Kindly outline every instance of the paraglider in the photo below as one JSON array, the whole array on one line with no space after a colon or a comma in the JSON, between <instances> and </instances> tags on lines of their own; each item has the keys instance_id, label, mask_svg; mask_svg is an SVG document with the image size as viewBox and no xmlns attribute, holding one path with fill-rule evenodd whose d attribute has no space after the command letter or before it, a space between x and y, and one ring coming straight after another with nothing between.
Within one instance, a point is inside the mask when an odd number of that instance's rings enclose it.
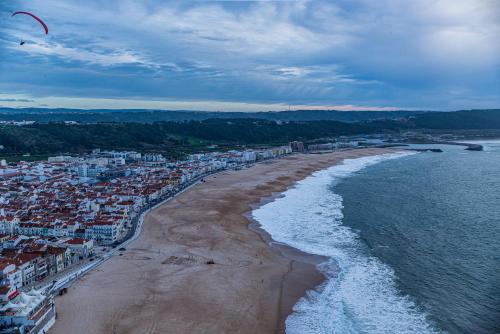
<instances>
[{"instance_id":1,"label":"paraglider","mask_svg":"<svg viewBox=\"0 0 500 334\"><path fill-rule=\"evenodd\" d=\"M26 15L31 17L40 23L44 30L46 35L48 34L48 28L46 24L39 18L35 15L29 12L20 11L12 13L12 17L13 17L20 14ZM24 45L26 41L22 41L21 40L20 45Z\"/></svg>"},{"instance_id":2,"label":"paraglider","mask_svg":"<svg viewBox=\"0 0 500 334\"><path fill-rule=\"evenodd\" d=\"M45 34L48 34L48 28L46 24L39 18L33 14L29 12L19 11L18 12L14 12L12 15L12 17L17 15L22 14L30 16L39 22L42 26L44 28Z\"/></svg>"}]
</instances>

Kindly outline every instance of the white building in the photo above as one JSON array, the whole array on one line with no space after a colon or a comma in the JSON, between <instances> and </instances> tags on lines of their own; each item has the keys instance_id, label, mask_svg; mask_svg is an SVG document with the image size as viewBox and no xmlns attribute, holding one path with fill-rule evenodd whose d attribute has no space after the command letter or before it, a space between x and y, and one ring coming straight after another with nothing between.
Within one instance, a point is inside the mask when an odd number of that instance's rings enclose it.
<instances>
[{"instance_id":1,"label":"white building","mask_svg":"<svg viewBox=\"0 0 500 334\"><path fill-rule=\"evenodd\" d=\"M105 171L106 169L105 167L98 165L93 165L83 164L78 166L78 168L77 172L79 177L86 178L95 178Z\"/></svg>"},{"instance_id":2,"label":"white building","mask_svg":"<svg viewBox=\"0 0 500 334\"><path fill-rule=\"evenodd\" d=\"M18 269L15 264L6 262L0 262L0 286L8 285L16 290L22 287L22 277L21 270Z\"/></svg>"},{"instance_id":3,"label":"white building","mask_svg":"<svg viewBox=\"0 0 500 334\"><path fill-rule=\"evenodd\" d=\"M92 239L87 239L89 240L78 238L73 238L75 239L70 239L61 244L63 245L62 246L68 247L72 253L84 258L89 256L93 254L94 250L94 243Z\"/></svg>"},{"instance_id":4,"label":"white building","mask_svg":"<svg viewBox=\"0 0 500 334\"><path fill-rule=\"evenodd\" d=\"M12 289L8 286L0 287L0 295L3 302L0 308L0 328L2 328L2 333L11 334L45 334L54 325L56 313L55 306L52 297L46 295L40 290L33 290L29 292L19 294L12 297L8 295Z\"/></svg>"},{"instance_id":5,"label":"white building","mask_svg":"<svg viewBox=\"0 0 500 334\"><path fill-rule=\"evenodd\" d=\"M243 154L243 161L247 163L255 162L257 158L257 156L256 152L252 151L244 151Z\"/></svg>"},{"instance_id":6,"label":"white building","mask_svg":"<svg viewBox=\"0 0 500 334\"><path fill-rule=\"evenodd\" d=\"M59 156L49 157L48 160L49 163L54 163L69 162L74 160L76 159L70 156L61 156L63 155Z\"/></svg>"},{"instance_id":7,"label":"white building","mask_svg":"<svg viewBox=\"0 0 500 334\"><path fill-rule=\"evenodd\" d=\"M123 226L124 225L117 221L101 221L99 222L95 222L85 228L85 238L94 240L100 244L111 244L118 240L120 236Z\"/></svg>"},{"instance_id":8,"label":"white building","mask_svg":"<svg viewBox=\"0 0 500 334\"><path fill-rule=\"evenodd\" d=\"M18 224L20 220L16 217L10 216L2 216L0 211L0 234L9 235L10 235L14 234L17 229Z\"/></svg>"}]
</instances>

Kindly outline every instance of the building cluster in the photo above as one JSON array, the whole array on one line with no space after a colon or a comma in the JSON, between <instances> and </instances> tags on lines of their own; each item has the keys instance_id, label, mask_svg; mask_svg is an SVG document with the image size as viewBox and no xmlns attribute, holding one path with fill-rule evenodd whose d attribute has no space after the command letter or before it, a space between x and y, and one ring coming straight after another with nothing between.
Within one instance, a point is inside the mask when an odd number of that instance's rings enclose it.
<instances>
[{"instance_id":1,"label":"building cluster","mask_svg":"<svg viewBox=\"0 0 500 334\"><path fill-rule=\"evenodd\" d=\"M383 145L390 136L375 134L370 135L356 136L340 136L335 138L331 138L329 141L323 142L317 142L311 143L307 145L300 141L293 141L289 144L293 152L304 152L306 151L310 152L319 151L329 151L345 149L350 148L357 148L370 147L379 145Z\"/></svg>"},{"instance_id":2,"label":"building cluster","mask_svg":"<svg viewBox=\"0 0 500 334\"><path fill-rule=\"evenodd\" d=\"M26 292L22 292L11 298L2 293L1 297L0 314L0 334L46 334L56 321L56 314L53 296L42 291L33 289Z\"/></svg>"},{"instance_id":3,"label":"building cluster","mask_svg":"<svg viewBox=\"0 0 500 334\"><path fill-rule=\"evenodd\" d=\"M22 120L24 121L0 121L0 125L9 125L22 126L31 125L37 123L34 121L28 121Z\"/></svg>"},{"instance_id":4,"label":"building cluster","mask_svg":"<svg viewBox=\"0 0 500 334\"><path fill-rule=\"evenodd\" d=\"M364 142L364 138L363 141L362 141L345 137L340 137L334 142L323 143L317 144L311 144L307 147L309 151L317 151L334 150L348 148L354 148L360 146L360 143Z\"/></svg>"},{"instance_id":5,"label":"building cluster","mask_svg":"<svg viewBox=\"0 0 500 334\"><path fill-rule=\"evenodd\" d=\"M62 272L69 267L87 259L94 252L94 245L114 246L132 234L139 215L153 205L209 174L230 168L235 168L262 160L275 158L292 152L289 146L266 149L195 154L182 161L169 161L159 154L142 154L135 152L123 152L95 150L89 154L78 156L63 155L48 158L48 161L7 163L3 160L0 169L0 333L38 333L50 323L54 304L48 296L28 289L45 278ZM16 331L8 332L15 327Z\"/></svg>"},{"instance_id":6,"label":"building cluster","mask_svg":"<svg viewBox=\"0 0 500 334\"><path fill-rule=\"evenodd\" d=\"M333 142L328 143L314 144L308 145L308 150L311 151L318 151L333 150L345 148L356 147L357 143L355 142L349 143Z\"/></svg>"},{"instance_id":7,"label":"building cluster","mask_svg":"<svg viewBox=\"0 0 500 334\"><path fill-rule=\"evenodd\" d=\"M43 237L90 239L101 245L108 245L116 243L129 232L135 219L142 211L158 201L173 194L200 177L220 170L275 157L290 153L291 149L287 146L271 149L195 154L182 161L170 162L158 154L142 154L135 152L96 151L84 156L63 156L51 157L45 162L21 162L0 166L0 235L13 236L17 235Z\"/></svg>"},{"instance_id":8,"label":"building cluster","mask_svg":"<svg viewBox=\"0 0 500 334\"><path fill-rule=\"evenodd\" d=\"M60 238L28 237L23 235L1 236L0 275L0 287L10 286L10 291L5 291L8 296L15 295L20 288L25 287L29 287L49 276L62 272L67 268L76 263L79 263L93 254L94 248L93 240L89 240L77 238Z\"/></svg>"},{"instance_id":9,"label":"building cluster","mask_svg":"<svg viewBox=\"0 0 500 334\"><path fill-rule=\"evenodd\" d=\"M0 333L42 333L47 331L55 320L55 310L52 298L43 291L34 290L34 285L45 278L62 272L67 268L88 258L93 252L93 240L86 240L77 238L29 237L22 235L1 235L0 240Z\"/></svg>"},{"instance_id":10,"label":"building cluster","mask_svg":"<svg viewBox=\"0 0 500 334\"><path fill-rule=\"evenodd\" d=\"M293 141L289 143L289 144L293 152L303 152L305 149L304 143L301 141Z\"/></svg>"}]
</instances>

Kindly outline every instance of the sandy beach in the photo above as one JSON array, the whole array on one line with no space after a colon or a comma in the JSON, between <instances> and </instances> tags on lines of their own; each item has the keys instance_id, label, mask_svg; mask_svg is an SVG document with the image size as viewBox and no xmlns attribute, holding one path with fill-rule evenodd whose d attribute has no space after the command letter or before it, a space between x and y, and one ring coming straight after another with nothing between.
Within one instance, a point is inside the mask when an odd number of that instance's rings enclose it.
<instances>
[{"instance_id":1,"label":"sandy beach","mask_svg":"<svg viewBox=\"0 0 500 334\"><path fill-rule=\"evenodd\" d=\"M317 259L285 247L270 247L264 235L255 232L255 228L248 229L250 222L246 214L263 200L285 190L295 182L318 170L338 163L345 159L384 153L394 151L389 149L361 149L323 154L295 155L283 159L270 161L239 171L228 171L209 177L202 183L181 194L148 214L140 237L129 245L122 256L117 255L71 286L67 294L56 298L58 318L50 334L115 334L214 333L274 333L283 331L283 322L297 300L309 289L320 283L323 276L314 268ZM207 264L211 259L216 264Z\"/></svg>"}]
</instances>

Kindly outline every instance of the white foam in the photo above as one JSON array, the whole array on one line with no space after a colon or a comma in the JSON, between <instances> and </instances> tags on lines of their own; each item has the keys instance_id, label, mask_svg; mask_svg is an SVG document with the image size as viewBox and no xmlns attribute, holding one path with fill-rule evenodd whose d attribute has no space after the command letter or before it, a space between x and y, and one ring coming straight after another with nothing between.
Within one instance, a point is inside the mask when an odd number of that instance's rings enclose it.
<instances>
[{"instance_id":1,"label":"white foam","mask_svg":"<svg viewBox=\"0 0 500 334\"><path fill-rule=\"evenodd\" d=\"M337 181L376 163L413 154L409 152L404 152L346 160L341 164L315 173L284 193L283 196L253 211L253 216L271 236L275 240L289 245L308 253L326 256L331 259L319 266L328 279L314 291L310 291L294 307L294 311L286 320L286 332L291 334L334 333L346 334L353 333L436 333L428 323L424 314L409 297L401 295L395 285L395 275L391 268L374 257L369 256L363 250L355 232L342 224L342 197L332 191L331 187Z\"/></svg>"}]
</instances>

